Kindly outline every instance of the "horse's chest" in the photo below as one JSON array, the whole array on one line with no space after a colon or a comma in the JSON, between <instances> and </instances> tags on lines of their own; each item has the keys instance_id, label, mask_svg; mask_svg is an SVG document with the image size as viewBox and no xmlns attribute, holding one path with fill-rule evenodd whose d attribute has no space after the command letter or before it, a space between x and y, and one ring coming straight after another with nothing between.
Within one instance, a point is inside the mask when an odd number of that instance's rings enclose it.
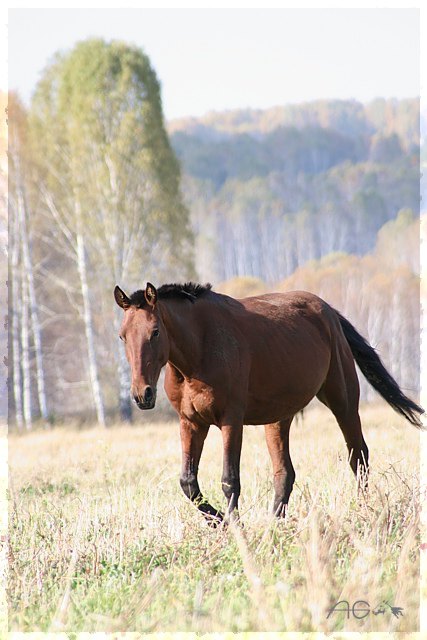
<instances>
[{"instance_id":1,"label":"horse's chest","mask_svg":"<svg viewBox=\"0 0 427 640\"><path fill-rule=\"evenodd\" d=\"M184 383L184 385L181 402L181 413L194 422L201 421L210 424L214 424L218 419L218 407L213 389L207 385L200 383Z\"/></svg>"}]
</instances>

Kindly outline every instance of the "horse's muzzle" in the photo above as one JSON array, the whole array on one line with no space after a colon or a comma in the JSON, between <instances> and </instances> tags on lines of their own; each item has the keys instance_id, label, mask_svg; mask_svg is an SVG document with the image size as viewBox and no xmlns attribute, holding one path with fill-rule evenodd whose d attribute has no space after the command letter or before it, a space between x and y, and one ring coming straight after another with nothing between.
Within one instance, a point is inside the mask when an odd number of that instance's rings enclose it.
<instances>
[{"instance_id":1,"label":"horse's muzzle","mask_svg":"<svg viewBox=\"0 0 427 640\"><path fill-rule=\"evenodd\" d=\"M149 386L147 386L144 391L143 395L138 395L134 394L133 397L135 402L139 409L146 410L153 409L155 405L156 401L156 390L154 390Z\"/></svg>"}]
</instances>

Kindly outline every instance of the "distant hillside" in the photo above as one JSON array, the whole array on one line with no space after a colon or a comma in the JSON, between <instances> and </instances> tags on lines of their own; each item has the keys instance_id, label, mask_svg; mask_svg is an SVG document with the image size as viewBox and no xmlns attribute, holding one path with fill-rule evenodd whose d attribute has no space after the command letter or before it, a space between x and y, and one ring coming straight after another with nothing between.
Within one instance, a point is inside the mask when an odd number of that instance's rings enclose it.
<instances>
[{"instance_id":1,"label":"distant hillside","mask_svg":"<svg viewBox=\"0 0 427 640\"><path fill-rule=\"evenodd\" d=\"M403 209L418 213L419 205L419 103L417 99L400 101L378 99L366 105L353 101L321 101L261 110L239 110L170 122L169 127L172 143L182 165L184 176L184 195L191 211L196 240L196 265L202 279L225 280L237 276L254 276L269 282L278 282L306 262L336 251L363 255L374 247L379 229Z\"/></svg>"},{"instance_id":2,"label":"distant hillside","mask_svg":"<svg viewBox=\"0 0 427 640\"><path fill-rule=\"evenodd\" d=\"M207 140L218 139L237 134L248 133L254 136L264 135L280 127L295 127L299 129L310 127L318 127L334 130L347 136L370 136L376 132L385 135L396 133L403 139L407 140L411 143L418 144L419 136L418 120L419 116L419 102L418 98L402 100L387 100L380 98L365 105L354 100L322 100L305 103L273 107L265 110L244 109L221 112L211 112L201 118L183 118L171 121L168 126L171 135L181 131Z\"/></svg>"}]
</instances>

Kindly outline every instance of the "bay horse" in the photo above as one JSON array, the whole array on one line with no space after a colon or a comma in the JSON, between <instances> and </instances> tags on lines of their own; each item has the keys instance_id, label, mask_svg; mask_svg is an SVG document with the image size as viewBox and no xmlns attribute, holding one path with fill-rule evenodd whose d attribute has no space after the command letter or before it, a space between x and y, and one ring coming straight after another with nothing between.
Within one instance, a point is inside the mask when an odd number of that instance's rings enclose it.
<instances>
[{"instance_id":1,"label":"bay horse","mask_svg":"<svg viewBox=\"0 0 427 640\"><path fill-rule=\"evenodd\" d=\"M423 428L419 416L424 410L405 395L386 369L375 351L345 317L316 295L302 291L266 294L237 300L213 291L210 285L190 284L166 284L157 289L151 283L128 297L117 285L114 291L115 301L125 311L120 331L131 370L131 395L141 410L153 409L156 401L156 387L161 369L166 364L165 389L169 400L179 415L182 452L181 486L185 494L212 524L217 524L225 517L203 497L198 482L198 470L205 439L212 424L221 429L223 444L222 488L228 503L226 518L236 517L240 490L240 457L244 424L264 424L268 450L272 461L274 480L274 514L284 517L295 477L289 450L289 433L292 420L315 396L332 411L345 438L351 467L356 477L366 479L368 471L368 449L362 433L359 411L359 386L355 362L374 389L400 414L418 428Z\"/></svg>"}]
</instances>

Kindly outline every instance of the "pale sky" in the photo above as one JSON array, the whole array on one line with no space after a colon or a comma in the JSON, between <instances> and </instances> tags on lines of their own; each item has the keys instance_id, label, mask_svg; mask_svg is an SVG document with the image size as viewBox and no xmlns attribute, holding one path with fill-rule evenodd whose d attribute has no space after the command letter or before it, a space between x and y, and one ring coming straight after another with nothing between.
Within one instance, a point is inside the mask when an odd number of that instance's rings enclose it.
<instances>
[{"instance_id":1,"label":"pale sky","mask_svg":"<svg viewBox=\"0 0 427 640\"><path fill-rule=\"evenodd\" d=\"M144 9L9 9L9 88L17 90L27 104L43 69L56 50L70 50L77 41L93 36L123 40L141 47L149 57L161 83L164 113L167 119L185 116L199 116L209 111L249 107L262 108L324 98L356 99L365 102L377 97L415 97L420 95L419 9Z\"/></svg>"}]
</instances>

